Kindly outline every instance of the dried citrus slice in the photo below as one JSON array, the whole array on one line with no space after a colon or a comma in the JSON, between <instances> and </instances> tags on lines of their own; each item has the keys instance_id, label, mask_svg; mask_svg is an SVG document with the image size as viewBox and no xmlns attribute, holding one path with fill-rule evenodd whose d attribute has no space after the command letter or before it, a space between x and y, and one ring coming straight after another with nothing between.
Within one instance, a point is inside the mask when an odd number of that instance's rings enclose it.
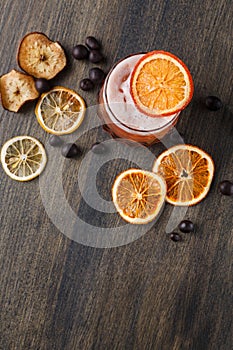
<instances>
[{"instance_id":1,"label":"dried citrus slice","mask_svg":"<svg viewBox=\"0 0 233 350\"><path fill-rule=\"evenodd\" d=\"M36 139L32 137L28 136L17 136L7 141L3 146L1 152L1 162L4 170L8 176L15 180L20 181L28 181L33 179L42 173L45 167L47 161L47 157L43 145Z\"/></svg>"},{"instance_id":2,"label":"dried citrus slice","mask_svg":"<svg viewBox=\"0 0 233 350\"><path fill-rule=\"evenodd\" d=\"M168 203L179 206L191 206L196 204L206 197L212 181L214 173L214 164L212 158L206 152L195 146L182 144L170 148L162 153L156 160L153 166L153 171L164 177L167 185L167 194L166 199Z\"/></svg>"},{"instance_id":3,"label":"dried citrus slice","mask_svg":"<svg viewBox=\"0 0 233 350\"><path fill-rule=\"evenodd\" d=\"M129 170L122 172L116 179L112 188L113 203L114 203L118 212L125 221L135 224L145 224L153 220L159 213L164 203L166 194L166 184L162 177L154 173L138 169L129 169Z\"/></svg>"},{"instance_id":4,"label":"dried citrus slice","mask_svg":"<svg viewBox=\"0 0 233 350\"><path fill-rule=\"evenodd\" d=\"M65 53L63 49L59 43L51 41L45 34L37 32L33 32L26 35L22 40L19 47L18 52L17 58L19 66L26 72L31 75L37 78L44 78L49 80L56 76L66 65L66 58Z\"/></svg>"},{"instance_id":5,"label":"dried citrus slice","mask_svg":"<svg viewBox=\"0 0 233 350\"><path fill-rule=\"evenodd\" d=\"M83 120L85 114L86 106L84 101L82 97L74 91L64 87L58 86L47 92L42 94L40 98L37 103L35 111L36 116L39 123L44 130L50 133L58 135L68 134L74 132L80 125Z\"/></svg>"},{"instance_id":6,"label":"dried citrus slice","mask_svg":"<svg viewBox=\"0 0 233 350\"><path fill-rule=\"evenodd\" d=\"M11 70L10 72L0 77L0 86L1 98L2 104L4 108L10 111L17 112L22 106L26 102L38 98L39 94L35 87L33 78L23 73L19 72L15 70Z\"/></svg>"},{"instance_id":7,"label":"dried citrus slice","mask_svg":"<svg viewBox=\"0 0 233 350\"><path fill-rule=\"evenodd\" d=\"M130 91L133 99L138 109L142 112L151 116L168 116L177 113L186 107L192 98L193 92L193 81L190 72L184 63L178 58L169 52L159 51L152 51L142 57L137 63L132 73L130 85Z\"/></svg>"}]
</instances>

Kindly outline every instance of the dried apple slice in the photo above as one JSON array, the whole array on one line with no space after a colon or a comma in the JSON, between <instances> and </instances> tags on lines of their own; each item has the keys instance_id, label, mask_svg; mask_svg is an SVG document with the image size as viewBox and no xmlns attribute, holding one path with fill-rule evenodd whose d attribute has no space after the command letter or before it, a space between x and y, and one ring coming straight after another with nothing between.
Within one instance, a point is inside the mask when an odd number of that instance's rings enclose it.
<instances>
[{"instance_id":1,"label":"dried apple slice","mask_svg":"<svg viewBox=\"0 0 233 350\"><path fill-rule=\"evenodd\" d=\"M2 104L4 108L10 111L17 112L25 102L38 98L39 94L35 87L34 81L33 77L29 76L25 74L15 70L11 70L10 72L0 77L0 88L1 98Z\"/></svg>"},{"instance_id":2,"label":"dried apple slice","mask_svg":"<svg viewBox=\"0 0 233 350\"><path fill-rule=\"evenodd\" d=\"M37 32L33 32L26 35L22 40L19 47L18 52L17 58L19 66L26 72L31 75L37 78L44 78L48 80L56 76L66 65L66 58L65 53L63 49L59 43L51 41L45 34Z\"/></svg>"}]
</instances>

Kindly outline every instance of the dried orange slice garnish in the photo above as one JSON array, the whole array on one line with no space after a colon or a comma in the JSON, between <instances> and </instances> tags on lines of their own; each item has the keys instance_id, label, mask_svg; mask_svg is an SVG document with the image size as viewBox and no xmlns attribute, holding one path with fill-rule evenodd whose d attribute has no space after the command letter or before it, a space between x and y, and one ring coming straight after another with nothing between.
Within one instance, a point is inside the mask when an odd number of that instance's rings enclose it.
<instances>
[{"instance_id":1,"label":"dried orange slice garnish","mask_svg":"<svg viewBox=\"0 0 233 350\"><path fill-rule=\"evenodd\" d=\"M167 194L166 199L168 203L179 206L191 206L196 204L205 198L209 190L214 174L214 164L212 158L206 152L195 146L182 144L170 148L162 153L156 160L153 167L153 171L164 177L167 185Z\"/></svg>"},{"instance_id":2,"label":"dried orange slice garnish","mask_svg":"<svg viewBox=\"0 0 233 350\"><path fill-rule=\"evenodd\" d=\"M190 72L184 63L178 58L169 52L159 51L152 51L142 57L137 63L132 73L130 85L130 91L133 99L138 109L142 112L151 116L168 116L179 112L185 108L191 100L193 93L193 81Z\"/></svg>"},{"instance_id":3,"label":"dried orange slice garnish","mask_svg":"<svg viewBox=\"0 0 233 350\"><path fill-rule=\"evenodd\" d=\"M21 68L30 75L39 78L51 79L57 75L66 65L66 58L65 53L63 49L59 43L51 41L45 34L37 32L33 32L26 35L22 40L19 46L17 57L18 63Z\"/></svg>"},{"instance_id":4,"label":"dried orange slice garnish","mask_svg":"<svg viewBox=\"0 0 233 350\"><path fill-rule=\"evenodd\" d=\"M18 112L19 110L25 102L38 98L39 94L35 87L34 81L33 77L27 75L21 72L17 71L13 69L8 73L0 77L0 87L1 99L3 107L9 111Z\"/></svg>"},{"instance_id":5,"label":"dried orange slice garnish","mask_svg":"<svg viewBox=\"0 0 233 350\"><path fill-rule=\"evenodd\" d=\"M41 174L45 167L47 160L46 152L42 144L36 139L32 137L28 136L16 136L6 142L3 146L1 150L1 162L4 170L8 176L15 180L20 181L28 181L33 179Z\"/></svg>"},{"instance_id":6,"label":"dried orange slice garnish","mask_svg":"<svg viewBox=\"0 0 233 350\"><path fill-rule=\"evenodd\" d=\"M164 203L166 194L166 184L162 177L158 175L148 171L137 169L130 169L119 174L117 177L112 188L112 192L113 202L118 212L125 221L135 224L145 224L153 220L159 213Z\"/></svg>"},{"instance_id":7,"label":"dried orange slice garnish","mask_svg":"<svg viewBox=\"0 0 233 350\"><path fill-rule=\"evenodd\" d=\"M58 86L47 92L42 94L36 105L35 112L38 121L42 128L49 133L60 135L68 134L73 132L79 127L83 120L85 114L86 108L85 102L81 96L74 91L64 87Z\"/></svg>"}]
</instances>

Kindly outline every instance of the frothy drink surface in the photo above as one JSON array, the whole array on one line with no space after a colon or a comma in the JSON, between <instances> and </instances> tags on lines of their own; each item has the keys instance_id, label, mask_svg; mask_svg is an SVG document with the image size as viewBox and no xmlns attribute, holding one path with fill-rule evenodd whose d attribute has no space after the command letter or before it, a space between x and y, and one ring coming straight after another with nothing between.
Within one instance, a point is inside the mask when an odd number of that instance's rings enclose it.
<instances>
[{"instance_id":1,"label":"frothy drink surface","mask_svg":"<svg viewBox=\"0 0 233 350\"><path fill-rule=\"evenodd\" d=\"M136 107L132 99L130 92L130 82L131 74L135 65L139 59L144 55L139 53L138 55L134 55L125 59L118 64L111 73L108 80L107 85L106 92L107 96L108 104L112 112L119 121L124 124L133 129L147 131L163 128L173 120L176 114L168 117L151 117L144 114L139 111Z\"/></svg>"}]
</instances>

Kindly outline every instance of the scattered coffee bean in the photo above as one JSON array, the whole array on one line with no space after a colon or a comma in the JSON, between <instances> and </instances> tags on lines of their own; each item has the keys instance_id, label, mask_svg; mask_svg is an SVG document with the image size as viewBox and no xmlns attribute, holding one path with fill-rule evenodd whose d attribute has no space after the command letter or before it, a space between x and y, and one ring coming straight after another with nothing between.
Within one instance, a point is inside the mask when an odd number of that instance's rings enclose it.
<instances>
[{"instance_id":1,"label":"scattered coffee bean","mask_svg":"<svg viewBox=\"0 0 233 350\"><path fill-rule=\"evenodd\" d=\"M101 46L99 41L94 37L92 36L88 36L85 41L85 43L88 47L89 48L93 50L99 50Z\"/></svg>"},{"instance_id":2,"label":"scattered coffee bean","mask_svg":"<svg viewBox=\"0 0 233 350\"><path fill-rule=\"evenodd\" d=\"M181 241L182 239L180 235L178 233L174 232L170 234L170 239L175 242Z\"/></svg>"},{"instance_id":3,"label":"scattered coffee bean","mask_svg":"<svg viewBox=\"0 0 233 350\"><path fill-rule=\"evenodd\" d=\"M97 142L93 144L91 148L92 152L96 154L101 154L106 152L106 146L102 143Z\"/></svg>"},{"instance_id":4,"label":"scattered coffee bean","mask_svg":"<svg viewBox=\"0 0 233 350\"><path fill-rule=\"evenodd\" d=\"M223 103L222 102L218 97L214 96L208 96L205 101L205 103L208 109L213 110L211 111L216 111L223 107Z\"/></svg>"},{"instance_id":5,"label":"scattered coffee bean","mask_svg":"<svg viewBox=\"0 0 233 350\"><path fill-rule=\"evenodd\" d=\"M85 91L88 91L93 89L94 88L94 84L93 83L90 79L86 78L84 80L83 78L80 82L80 88Z\"/></svg>"},{"instance_id":6,"label":"scattered coffee bean","mask_svg":"<svg viewBox=\"0 0 233 350\"><path fill-rule=\"evenodd\" d=\"M35 86L37 90L39 93L43 93L49 91L50 89L50 85L48 81L49 80L47 80L43 78L39 78L35 80Z\"/></svg>"},{"instance_id":7,"label":"scattered coffee bean","mask_svg":"<svg viewBox=\"0 0 233 350\"><path fill-rule=\"evenodd\" d=\"M233 195L233 183L227 180L223 180L225 181L220 182L219 187L220 192L224 195L229 195L227 196Z\"/></svg>"},{"instance_id":8,"label":"scattered coffee bean","mask_svg":"<svg viewBox=\"0 0 233 350\"><path fill-rule=\"evenodd\" d=\"M62 139L58 136L56 135L51 135L49 139L49 144L54 147L58 147L62 145L63 143Z\"/></svg>"},{"instance_id":9,"label":"scattered coffee bean","mask_svg":"<svg viewBox=\"0 0 233 350\"><path fill-rule=\"evenodd\" d=\"M178 226L180 231L184 233L189 233L194 231L194 225L192 221L188 220L184 220L180 222L179 226Z\"/></svg>"},{"instance_id":10,"label":"scattered coffee bean","mask_svg":"<svg viewBox=\"0 0 233 350\"><path fill-rule=\"evenodd\" d=\"M76 45L73 49L72 53L74 58L80 60L88 58L89 54L89 52L87 48L83 45Z\"/></svg>"},{"instance_id":11,"label":"scattered coffee bean","mask_svg":"<svg viewBox=\"0 0 233 350\"><path fill-rule=\"evenodd\" d=\"M64 157L69 158L71 158L79 156L81 153L80 149L79 148L76 144L68 143L66 144L64 144L61 149L61 153Z\"/></svg>"},{"instance_id":12,"label":"scattered coffee bean","mask_svg":"<svg viewBox=\"0 0 233 350\"><path fill-rule=\"evenodd\" d=\"M101 52L97 50L91 50L89 56L89 58L90 62L95 63L96 63L100 62L103 58L103 56Z\"/></svg>"},{"instance_id":13,"label":"scattered coffee bean","mask_svg":"<svg viewBox=\"0 0 233 350\"><path fill-rule=\"evenodd\" d=\"M97 67L96 67L89 69L89 78L95 83L102 83L103 79L104 81L105 74L103 70Z\"/></svg>"}]
</instances>

